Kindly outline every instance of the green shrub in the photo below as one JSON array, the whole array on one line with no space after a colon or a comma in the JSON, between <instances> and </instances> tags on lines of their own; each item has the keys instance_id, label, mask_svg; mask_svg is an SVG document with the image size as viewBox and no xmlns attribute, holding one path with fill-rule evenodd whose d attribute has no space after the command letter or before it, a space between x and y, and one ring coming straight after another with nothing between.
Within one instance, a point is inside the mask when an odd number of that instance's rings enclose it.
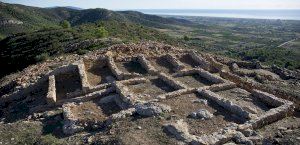
<instances>
[{"instance_id":1,"label":"green shrub","mask_svg":"<svg viewBox=\"0 0 300 145\"><path fill-rule=\"evenodd\" d=\"M106 28L102 26L98 28L96 32L97 37L100 38L104 38L108 36L108 31L105 29Z\"/></svg>"},{"instance_id":2,"label":"green shrub","mask_svg":"<svg viewBox=\"0 0 300 145\"><path fill-rule=\"evenodd\" d=\"M0 34L0 40L4 39L5 37L5 36Z\"/></svg>"},{"instance_id":3,"label":"green shrub","mask_svg":"<svg viewBox=\"0 0 300 145\"><path fill-rule=\"evenodd\" d=\"M186 34L183 39L186 41L189 41L190 39Z\"/></svg>"},{"instance_id":4,"label":"green shrub","mask_svg":"<svg viewBox=\"0 0 300 145\"><path fill-rule=\"evenodd\" d=\"M54 136L49 134L50 135L46 135L41 137L39 142L38 143L38 144L45 145L63 145L67 143L63 141L61 140L60 140Z\"/></svg>"},{"instance_id":5,"label":"green shrub","mask_svg":"<svg viewBox=\"0 0 300 145\"><path fill-rule=\"evenodd\" d=\"M49 54L47 53L43 53L41 54L36 56L35 59L37 62L44 61L48 59L49 59Z\"/></svg>"},{"instance_id":6,"label":"green shrub","mask_svg":"<svg viewBox=\"0 0 300 145\"><path fill-rule=\"evenodd\" d=\"M70 22L66 20L65 20L63 21L62 21L60 25L62 26L60 27L63 27L65 29L72 27L71 26Z\"/></svg>"},{"instance_id":7,"label":"green shrub","mask_svg":"<svg viewBox=\"0 0 300 145\"><path fill-rule=\"evenodd\" d=\"M80 49L75 52L79 55L83 55L89 52L90 51L84 49Z\"/></svg>"}]
</instances>

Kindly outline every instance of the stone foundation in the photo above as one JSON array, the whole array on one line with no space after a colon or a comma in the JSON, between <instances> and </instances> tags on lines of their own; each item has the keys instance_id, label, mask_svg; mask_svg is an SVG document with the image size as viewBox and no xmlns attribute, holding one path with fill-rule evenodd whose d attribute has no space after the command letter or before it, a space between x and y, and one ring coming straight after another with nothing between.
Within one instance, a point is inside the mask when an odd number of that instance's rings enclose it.
<instances>
[{"instance_id":1,"label":"stone foundation","mask_svg":"<svg viewBox=\"0 0 300 145\"><path fill-rule=\"evenodd\" d=\"M256 115L249 112L248 112L241 107L239 105L235 104L229 100L226 99L211 91L207 90L203 90L199 89L198 92L199 93L204 96L212 100L218 104L231 112L236 114L241 117L247 120L250 119L252 119L257 117Z\"/></svg>"},{"instance_id":2,"label":"stone foundation","mask_svg":"<svg viewBox=\"0 0 300 145\"><path fill-rule=\"evenodd\" d=\"M123 56L122 54L127 52L128 48L121 50L116 50L100 54L104 57L109 68L117 78L117 80L95 86L90 86L87 76L84 64L81 60L73 64L67 66L63 66L47 74L40 82L49 81L47 96L46 95L47 105L36 106L29 109L31 114L55 107L62 107L64 112L63 116L65 120L63 130L65 134L70 135L81 131L85 128L78 123L78 118L71 113L70 107L99 98L99 104L115 103L123 110L117 113L106 116L105 124L109 125L126 117L138 115L149 117L162 113L166 114L170 113L170 108L161 103L164 99L174 99L179 96L192 93L197 93L206 99L231 112L234 118L240 119L243 124L237 124L233 123L213 133L197 136L189 134L188 124L181 120L173 122L173 118L164 120L166 124L164 126L165 131L173 135L177 139L186 144L223 144L233 139L241 133L248 129L257 129L283 118L287 116L293 112L294 107L292 102L276 97L287 98L299 104L299 99L291 97L277 90L273 90L259 84L254 83L245 78L242 78L237 75L230 73L229 67L218 62L210 55L199 56L196 52L183 50L178 53L170 53L166 52L157 54L158 50L154 49L155 53L144 54L145 49L139 51L142 53L129 52L134 55ZM260 100L258 101L274 108L257 113L242 106L245 104L234 103L228 99L213 92L224 91L237 87L244 89L251 93L251 96ZM74 72L78 73L81 81L81 88L77 91L65 93L67 97L60 100L57 99L57 95L56 76L65 73L72 73ZM168 87L154 86L154 90L160 89L161 92L157 91L159 95L153 96L148 95L143 96L130 90L128 85L136 85L142 83L150 83L148 82L158 78L155 86L159 82L166 82ZM123 72L117 66L115 61L126 61L136 59L149 74L142 78L140 74ZM145 57L156 57L163 55L175 68L172 76L157 71ZM195 74L207 82L197 84L196 82L193 87L189 87L174 78L174 77ZM184 58L184 61L191 59L195 61L190 65L195 66L200 66L194 64L199 63L201 68L190 68L175 58L186 54L191 58ZM12 100L21 98L25 91L17 95L8 97L1 97L1 100ZM218 72L221 77L213 74L210 72ZM187 77L187 85L190 81L189 77ZM209 102L205 107L211 107ZM146 84L143 89L147 88L149 84ZM58 79L57 80L64 81L64 79ZM170 86L175 89L170 89ZM194 103L192 99L190 102ZM185 104L180 102L178 104Z\"/></svg>"}]
</instances>

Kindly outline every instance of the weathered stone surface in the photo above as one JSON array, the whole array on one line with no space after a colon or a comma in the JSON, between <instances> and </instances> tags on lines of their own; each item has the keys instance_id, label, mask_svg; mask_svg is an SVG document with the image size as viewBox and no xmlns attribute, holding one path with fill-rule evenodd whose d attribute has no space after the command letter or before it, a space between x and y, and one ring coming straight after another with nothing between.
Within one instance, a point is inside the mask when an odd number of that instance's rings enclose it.
<instances>
[{"instance_id":1,"label":"weathered stone surface","mask_svg":"<svg viewBox=\"0 0 300 145\"><path fill-rule=\"evenodd\" d=\"M180 82L174 79L170 76L166 75L168 74L163 73L159 73L158 75L159 77L160 78L164 81L171 86L176 89L182 89L187 88L187 86Z\"/></svg>"},{"instance_id":2,"label":"weathered stone surface","mask_svg":"<svg viewBox=\"0 0 300 145\"><path fill-rule=\"evenodd\" d=\"M64 121L63 130L64 134L70 135L80 131L84 130L84 127L79 125L78 119L74 116L71 110L71 107L75 107L76 106L75 103L71 103L63 105L63 111Z\"/></svg>"},{"instance_id":3,"label":"weathered stone surface","mask_svg":"<svg viewBox=\"0 0 300 145\"><path fill-rule=\"evenodd\" d=\"M163 113L169 112L171 111L171 107L168 106L163 104L152 102L143 104L138 104L135 106L136 112L136 113L142 116L146 116L147 117L159 115Z\"/></svg>"},{"instance_id":4,"label":"weathered stone surface","mask_svg":"<svg viewBox=\"0 0 300 145\"><path fill-rule=\"evenodd\" d=\"M206 105L208 105L208 101L205 99L196 99L198 100L193 100L193 103L200 103Z\"/></svg>"},{"instance_id":5,"label":"weathered stone surface","mask_svg":"<svg viewBox=\"0 0 300 145\"><path fill-rule=\"evenodd\" d=\"M164 56L175 68L174 71L178 71L184 69L185 68L184 64L180 62L180 61L176 59L176 57L170 54L168 54Z\"/></svg>"},{"instance_id":6,"label":"weathered stone surface","mask_svg":"<svg viewBox=\"0 0 300 145\"><path fill-rule=\"evenodd\" d=\"M99 102L100 104L104 104L108 103L113 102L115 101L116 97L119 97L119 95L112 95L108 96L101 98Z\"/></svg>"},{"instance_id":7,"label":"weathered stone surface","mask_svg":"<svg viewBox=\"0 0 300 145\"><path fill-rule=\"evenodd\" d=\"M111 115L110 119L111 118L113 120L122 119L128 117L132 115L136 112L136 109L134 108L128 108L130 109L123 110L118 113Z\"/></svg>"},{"instance_id":8,"label":"weathered stone surface","mask_svg":"<svg viewBox=\"0 0 300 145\"><path fill-rule=\"evenodd\" d=\"M174 123L168 123L164 125L164 127L165 131L173 136L177 139L186 142L184 143L189 143L193 141L194 140L196 140L196 136L190 135L189 131L188 130L188 124L182 120L178 120Z\"/></svg>"},{"instance_id":9,"label":"weathered stone surface","mask_svg":"<svg viewBox=\"0 0 300 145\"><path fill-rule=\"evenodd\" d=\"M203 69L208 70L209 68L209 62L203 58L198 55L197 54L195 51L190 51L188 54L193 60L200 64Z\"/></svg>"},{"instance_id":10,"label":"weathered stone surface","mask_svg":"<svg viewBox=\"0 0 300 145\"><path fill-rule=\"evenodd\" d=\"M252 141L246 138L241 132L237 132L234 137L234 141L239 144L254 145Z\"/></svg>"},{"instance_id":11,"label":"weathered stone surface","mask_svg":"<svg viewBox=\"0 0 300 145\"><path fill-rule=\"evenodd\" d=\"M56 76L52 75L50 76L48 81L49 81L48 91L46 99L48 104L51 104L56 103L56 92L55 81L55 77Z\"/></svg>"},{"instance_id":12,"label":"weathered stone surface","mask_svg":"<svg viewBox=\"0 0 300 145\"><path fill-rule=\"evenodd\" d=\"M82 89L85 93L86 92L90 89L90 85L87 79L86 70L85 71L85 66L82 60L80 61L79 61L77 65L78 69L81 82Z\"/></svg>"},{"instance_id":13,"label":"weathered stone surface","mask_svg":"<svg viewBox=\"0 0 300 145\"><path fill-rule=\"evenodd\" d=\"M196 111L191 113L189 116L192 118L197 119L207 120L213 117L213 114L208 111L204 109L200 109Z\"/></svg>"},{"instance_id":14,"label":"weathered stone surface","mask_svg":"<svg viewBox=\"0 0 300 145\"><path fill-rule=\"evenodd\" d=\"M147 71L148 72L151 74L155 74L157 71L152 65L145 57L144 55L139 55L138 58L139 63L144 67Z\"/></svg>"},{"instance_id":15,"label":"weathered stone surface","mask_svg":"<svg viewBox=\"0 0 300 145\"><path fill-rule=\"evenodd\" d=\"M88 124L85 117L80 119L80 115L74 116L70 108L84 102L94 101L99 104L99 109L107 109L102 107L114 102L119 106L117 110L103 110L106 111L102 117L100 122L106 125L119 125L119 121L127 121L123 118L140 116L149 117L144 120L153 119L148 116L158 116L160 123L165 123L164 128L167 133L186 144L223 144L234 141L237 143L252 144L259 144L262 138L253 132L254 130L281 119L292 113L294 108L292 102L277 98L277 96L283 97L287 96L276 91L272 96L274 90L265 92L266 87L258 82L250 81L250 79L241 77L228 68L230 63L225 61L221 63L211 55L189 54L191 58L200 64L193 68L179 61L180 56L190 53L185 50L176 50L169 47L161 47L149 45L146 50L139 47L128 47L124 45L106 49L105 51L100 51L94 54L90 54L84 57L91 57L94 61L101 57L101 60L105 60L114 75L117 76L117 80L106 74L100 79L105 79L109 82L104 84L91 87L88 83L84 65L81 61L83 57L77 56L75 63L67 63L63 66L59 67L58 63L52 64L58 67L56 70L46 69L48 72L40 76L41 80L47 81L49 77L49 85L47 95L47 105L34 106L29 112L33 114L42 111L56 107L63 107L63 112L64 121L63 132L68 135L84 130ZM239 120L247 122L238 125L233 123L223 128L218 128L217 131L197 136L189 134L189 125L182 120L173 123L174 119L183 118L189 121L198 121L186 117L191 112L184 112L183 116L184 106L180 106L182 102L175 102L180 105L175 106L172 112L170 107L159 102L164 101L168 101L168 99L179 101L193 105L201 105L195 103L202 103L204 107L211 107L216 104L231 112L228 116L228 120ZM240 106L239 104L225 97L222 97L213 92L231 89L237 87L252 93L252 97L256 97L263 103L269 105L271 109L264 111L262 115L255 109ZM55 74L74 72L79 73L82 88L66 96L66 99L56 101L56 97ZM157 77L176 90L171 92L166 91L164 86L157 87L165 92L152 98L149 94L142 94L137 95L129 89L128 85L134 85L147 82L152 79ZM173 78L179 75L187 75L195 73L208 80L212 85L196 88L190 88ZM128 61L136 58L142 66L147 70L148 74L143 77L138 74L122 72L114 62ZM150 60L159 56L166 56L173 66L175 66L175 72L170 75L159 73L146 58ZM190 116L196 119L215 119L219 113L214 115L207 110L195 108L194 112ZM6 102L2 102L2 100L22 100L31 102L33 98L21 98L32 91L31 90L10 96L6 95L0 98L1 107L5 107ZM203 99L183 101L175 97L189 96L190 92L200 94ZM22 77L18 78L18 83L25 88L34 82L27 80L31 77L23 73L26 78ZM137 126L135 131L148 131L148 126ZM240 62L236 62L231 69L239 69ZM248 99L241 97L246 101L255 101L255 99ZM260 66L256 66L249 64L256 68L263 68ZM157 115L167 113L165 117ZM115 114L107 115L111 111ZM60 62L63 58L57 58ZM119 108L124 109L119 112ZM31 115L28 119L32 119ZM207 121L199 121L201 123ZM148 99L143 100L143 97ZM34 117L40 119L41 117ZM178 110L182 112L178 113Z\"/></svg>"},{"instance_id":16,"label":"weathered stone surface","mask_svg":"<svg viewBox=\"0 0 300 145\"><path fill-rule=\"evenodd\" d=\"M235 104L229 100L228 100L224 98L223 98L215 93L208 90L198 90L199 93L209 98L217 103L221 106L230 111L233 113L234 113L246 119L250 119L255 118L257 117L253 114L244 110L244 109L236 104Z\"/></svg>"}]
</instances>

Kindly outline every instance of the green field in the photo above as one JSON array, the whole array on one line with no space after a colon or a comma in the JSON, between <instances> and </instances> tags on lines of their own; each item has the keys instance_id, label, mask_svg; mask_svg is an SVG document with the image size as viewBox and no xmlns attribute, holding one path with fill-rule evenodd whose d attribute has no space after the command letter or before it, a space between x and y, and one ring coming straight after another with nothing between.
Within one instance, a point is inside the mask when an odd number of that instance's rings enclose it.
<instances>
[{"instance_id":1,"label":"green field","mask_svg":"<svg viewBox=\"0 0 300 145\"><path fill-rule=\"evenodd\" d=\"M245 19L201 17L180 16L173 16L176 18L185 19L197 23L192 26L179 26L175 29L159 29L160 31L168 34L174 37L185 38L183 37L189 38L185 42L191 47L199 50L223 55L234 58L245 60L253 60L255 59L269 65L275 64L284 67L292 69L300 69L300 47L299 43L300 31L300 21L274 20ZM281 44L294 39L298 41L294 41L282 47L277 47Z\"/></svg>"}]
</instances>

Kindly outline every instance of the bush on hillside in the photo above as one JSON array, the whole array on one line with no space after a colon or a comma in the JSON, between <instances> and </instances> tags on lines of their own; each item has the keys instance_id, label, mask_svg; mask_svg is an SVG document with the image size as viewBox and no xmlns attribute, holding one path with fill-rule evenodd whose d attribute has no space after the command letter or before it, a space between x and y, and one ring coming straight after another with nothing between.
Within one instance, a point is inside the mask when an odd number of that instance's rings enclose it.
<instances>
[{"instance_id":1,"label":"bush on hillside","mask_svg":"<svg viewBox=\"0 0 300 145\"><path fill-rule=\"evenodd\" d=\"M65 20L63 21L62 21L60 25L62 26L60 27L63 27L65 29L72 27L71 26L70 22L66 20Z\"/></svg>"},{"instance_id":2,"label":"bush on hillside","mask_svg":"<svg viewBox=\"0 0 300 145\"><path fill-rule=\"evenodd\" d=\"M48 59L49 59L49 54L47 53L43 53L41 54L36 56L35 59L37 62L44 61Z\"/></svg>"},{"instance_id":3,"label":"bush on hillside","mask_svg":"<svg viewBox=\"0 0 300 145\"><path fill-rule=\"evenodd\" d=\"M105 29L106 28L102 26L98 28L96 32L97 37L100 38L104 38L108 36L108 31Z\"/></svg>"},{"instance_id":4,"label":"bush on hillside","mask_svg":"<svg viewBox=\"0 0 300 145\"><path fill-rule=\"evenodd\" d=\"M183 39L186 41L189 41L190 39L186 34Z\"/></svg>"}]
</instances>

